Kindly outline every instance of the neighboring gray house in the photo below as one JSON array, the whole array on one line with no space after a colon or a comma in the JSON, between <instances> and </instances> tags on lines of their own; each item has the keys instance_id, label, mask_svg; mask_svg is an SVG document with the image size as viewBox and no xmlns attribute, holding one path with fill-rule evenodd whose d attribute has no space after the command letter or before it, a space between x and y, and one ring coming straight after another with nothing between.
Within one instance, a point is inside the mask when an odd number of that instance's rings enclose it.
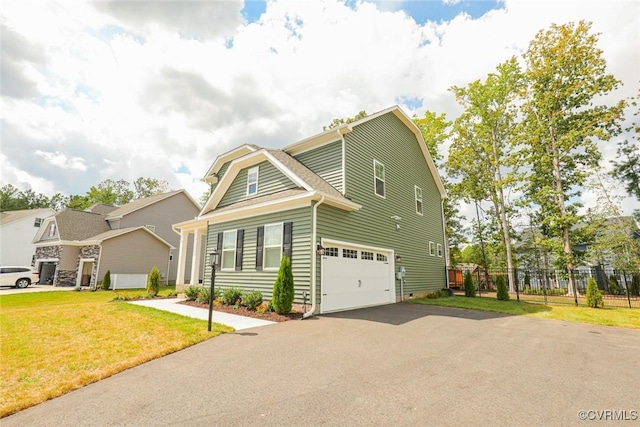
<instances>
[{"instance_id":1,"label":"neighboring gray house","mask_svg":"<svg viewBox=\"0 0 640 427\"><path fill-rule=\"evenodd\" d=\"M31 265L35 249L32 241L44 219L50 217L56 213L52 208L41 208L39 209L21 210L0 212L0 265L20 265L27 266Z\"/></svg>"},{"instance_id":2,"label":"neighboring gray house","mask_svg":"<svg viewBox=\"0 0 640 427\"><path fill-rule=\"evenodd\" d=\"M186 266L187 237L196 235L195 248L200 248L200 241L206 241L207 255L215 249L221 252L220 268L216 276L216 286L261 290L269 300L283 253L291 257L295 283L295 303L311 302L310 314L337 311L396 302L402 298L420 295L446 287L445 242L442 202L445 191L419 129L399 107L395 106L352 123L339 126L288 146L281 150L244 145L218 157L203 179L213 186L212 194L196 219L173 225L181 234L178 271ZM210 283L211 272L207 266L204 283ZM399 271L405 271L403 281L395 279ZM178 291L186 286L178 280Z\"/></svg>"},{"instance_id":3,"label":"neighboring gray house","mask_svg":"<svg viewBox=\"0 0 640 427\"><path fill-rule=\"evenodd\" d=\"M35 263L40 272L41 282L61 286L94 286L100 282L108 269L113 274L147 274L154 265L159 269L163 281L175 282L177 275L177 260L173 259L172 251L180 240L170 225L175 222L195 217L201 208L183 189L140 199L119 207L95 205L84 211L67 209L44 221L34 240L36 247ZM190 264L185 267L190 270Z\"/></svg>"}]
</instances>

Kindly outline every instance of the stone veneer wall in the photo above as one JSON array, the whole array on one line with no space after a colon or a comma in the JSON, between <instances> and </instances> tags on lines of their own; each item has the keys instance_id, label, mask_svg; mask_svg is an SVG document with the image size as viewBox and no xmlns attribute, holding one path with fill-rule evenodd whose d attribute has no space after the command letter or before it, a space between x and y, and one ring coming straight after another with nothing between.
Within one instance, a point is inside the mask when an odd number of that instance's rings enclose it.
<instances>
[{"instance_id":1,"label":"stone veneer wall","mask_svg":"<svg viewBox=\"0 0 640 427\"><path fill-rule=\"evenodd\" d=\"M53 282L52 285L54 286L58 286L59 267L58 269L60 259L62 254L62 248L57 245L52 246L36 247L35 252L35 261L42 259L57 259Z\"/></svg>"},{"instance_id":2,"label":"stone veneer wall","mask_svg":"<svg viewBox=\"0 0 640 427\"><path fill-rule=\"evenodd\" d=\"M79 255L78 264L79 269L79 265L80 259L85 259L92 258L93 260L92 271L91 276L90 287L94 289L97 285L97 275L98 263L100 256L100 251L101 249L99 245L93 245L89 246L85 246L81 247ZM76 275L78 270L76 269Z\"/></svg>"}]
</instances>

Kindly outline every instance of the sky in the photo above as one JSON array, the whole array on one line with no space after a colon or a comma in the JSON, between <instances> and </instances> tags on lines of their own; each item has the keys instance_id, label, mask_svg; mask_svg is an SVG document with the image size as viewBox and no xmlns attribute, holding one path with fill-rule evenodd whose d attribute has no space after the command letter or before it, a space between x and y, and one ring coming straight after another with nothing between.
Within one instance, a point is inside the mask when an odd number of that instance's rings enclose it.
<instances>
[{"instance_id":1,"label":"sky","mask_svg":"<svg viewBox=\"0 0 640 427\"><path fill-rule=\"evenodd\" d=\"M245 143L280 148L319 132L335 118L350 117L363 110L370 114L397 104L410 116L423 116L426 110L444 113L453 121L461 112L449 88L485 78L500 63L514 56L520 58L537 32L552 25L584 20L592 22L609 71L624 84L609 100L626 98L637 94L640 77L640 1L452 1L364 1L159 1L1 0L1 119L0 185L8 184L46 194L85 194L90 187L106 179L124 179L132 183L139 176L166 180L172 189L185 188L196 200L208 189L201 179L218 155ZM605 170L610 170L617 139L600 144ZM640 204L619 188L613 191L623 198L623 212L628 214ZM596 195L586 191L581 197L586 209L595 205ZM462 214L473 215L475 211L463 205Z\"/></svg>"}]
</instances>

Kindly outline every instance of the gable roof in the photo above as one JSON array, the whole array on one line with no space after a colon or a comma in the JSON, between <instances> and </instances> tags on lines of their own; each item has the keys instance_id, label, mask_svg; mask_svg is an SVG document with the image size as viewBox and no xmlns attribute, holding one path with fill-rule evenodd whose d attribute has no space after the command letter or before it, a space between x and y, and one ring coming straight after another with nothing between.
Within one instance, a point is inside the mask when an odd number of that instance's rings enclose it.
<instances>
[{"instance_id":1,"label":"gable roof","mask_svg":"<svg viewBox=\"0 0 640 427\"><path fill-rule=\"evenodd\" d=\"M255 151L259 150L261 147L251 144L244 144L218 156L203 178L202 181L212 184L218 182L219 178L217 175L223 165L238 158Z\"/></svg>"},{"instance_id":2,"label":"gable roof","mask_svg":"<svg viewBox=\"0 0 640 427\"><path fill-rule=\"evenodd\" d=\"M71 241L82 240L100 233L110 230L109 224L105 221L105 216L100 214L89 212L70 209L66 209L55 215L55 219L58 235L61 240Z\"/></svg>"},{"instance_id":3,"label":"gable roof","mask_svg":"<svg viewBox=\"0 0 640 427\"><path fill-rule=\"evenodd\" d=\"M282 150L261 148L232 161L229 167L200 213L201 216L216 209L222 198L241 170L265 161L269 162L292 181L309 196L326 197L325 203L348 210L357 210L362 207L348 199L332 186L301 163ZM270 200L274 200L291 196L290 192L283 192L272 194ZM243 206L256 204L256 202L248 204L243 202Z\"/></svg>"},{"instance_id":4,"label":"gable roof","mask_svg":"<svg viewBox=\"0 0 640 427\"><path fill-rule=\"evenodd\" d=\"M282 150L288 154L295 155L337 140L343 136L353 131L354 128L367 122L389 113L393 114L414 134L419 144L420 148L442 198L446 198L446 191L420 130L410 117L409 118L399 106L396 105L367 116L361 119L348 124L343 124L286 146Z\"/></svg>"},{"instance_id":5,"label":"gable roof","mask_svg":"<svg viewBox=\"0 0 640 427\"><path fill-rule=\"evenodd\" d=\"M38 209L19 210L13 211L5 211L0 213L0 225L4 225L30 216L45 215L48 217L55 214L54 210L50 208L40 208Z\"/></svg>"},{"instance_id":6,"label":"gable roof","mask_svg":"<svg viewBox=\"0 0 640 427\"><path fill-rule=\"evenodd\" d=\"M154 204L183 192L198 210L200 208L199 204L193 200L185 190L170 191L172 192L163 193L132 201L114 210L106 215L106 220L120 219L126 215Z\"/></svg>"}]
</instances>

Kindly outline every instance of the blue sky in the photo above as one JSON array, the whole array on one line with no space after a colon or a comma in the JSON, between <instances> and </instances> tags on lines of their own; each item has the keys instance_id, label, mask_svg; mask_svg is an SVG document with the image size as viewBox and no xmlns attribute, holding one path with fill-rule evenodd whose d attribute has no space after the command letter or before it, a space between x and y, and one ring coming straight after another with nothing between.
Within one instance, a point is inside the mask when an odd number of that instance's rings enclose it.
<instances>
[{"instance_id":1,"label":"blue sky","mask_svg":"<svg viewBox=\"0 0 640 427\"><path fill-rule=\"evenodd\" d=\"M428 21L437 22L448 21L454 18L461 13L465 13L476 20L487 12L491 10L503 8L504 4L502 1L458 0L447 2L432 0L419 0L397 1L388 0L378 1L364 0L367 2L376 4L380 10L403 10L409 15L419 24L423 24ZM256 22L266 10L267 2L260 0L249 0L244 2L243 15L248 23ZM354 10L361 0L348 0L344 3Z\"/></svg>"}]
</instances>

